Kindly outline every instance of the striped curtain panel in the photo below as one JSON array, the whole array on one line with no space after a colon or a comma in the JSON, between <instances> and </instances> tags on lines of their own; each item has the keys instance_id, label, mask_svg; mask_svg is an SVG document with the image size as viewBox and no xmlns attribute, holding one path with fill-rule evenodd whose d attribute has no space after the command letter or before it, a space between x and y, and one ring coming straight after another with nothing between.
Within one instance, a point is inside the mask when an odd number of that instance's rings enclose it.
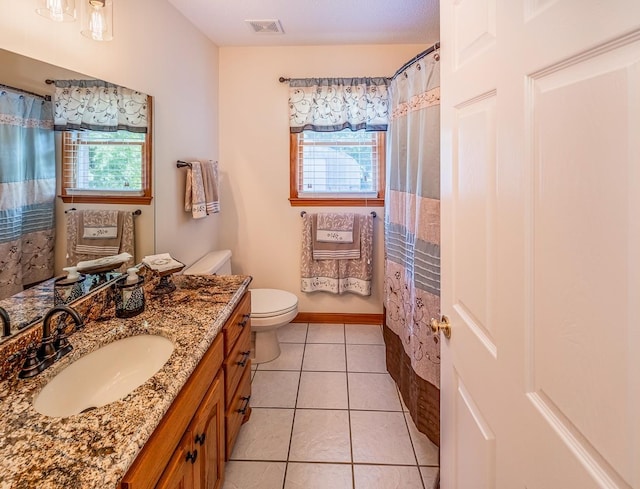
<instances>
[{"instance_id":1,"label":"striped curtain panel","mask_svg":"<svg viewBox=\"0 0 640 489\"><path fill-rule=\"evenodd\" d=\"M54 272L54 203L56 182L52 103L41 98L0 88L0 300L23 290L23 286L38 282L52 277Z\"/></svg>"},{"instance_id":2,"label":"striped curtain panel","mask_svg":"<svg viewBox=\"0 0 640 489\"><path fill-rule=\"evenodd\" d=\"M440 311L440 204L439 198L440 116L439 57L432 53L411 65L393 79L390 88L390 121L388 134L385 224L385 323L384 327L388 370L397 383L407 406L416 424L434 443L439 444L439 409L440 357L439 338L430 331L429 318L437 318Z\"/></svg>"}]
</instances>

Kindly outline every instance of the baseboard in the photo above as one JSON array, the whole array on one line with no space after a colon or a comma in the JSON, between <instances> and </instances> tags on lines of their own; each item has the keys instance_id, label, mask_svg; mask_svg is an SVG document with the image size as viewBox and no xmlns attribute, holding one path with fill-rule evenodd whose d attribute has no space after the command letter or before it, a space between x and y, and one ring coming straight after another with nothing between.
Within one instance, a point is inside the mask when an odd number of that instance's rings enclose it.
<instances>
[{"instance_id":1,"label":"baseboard","mask_svg":"<svg viewBox=\"0 0 640 489\"><path fill-rule=\"evenodd\" d=\"M382 324L383 316L382 314L368 314L358 313L354 314L348 313L327 313L305 312L299 312L292 322L305 323L320 323L343 324Z\"/></svg>"}]
</instances>

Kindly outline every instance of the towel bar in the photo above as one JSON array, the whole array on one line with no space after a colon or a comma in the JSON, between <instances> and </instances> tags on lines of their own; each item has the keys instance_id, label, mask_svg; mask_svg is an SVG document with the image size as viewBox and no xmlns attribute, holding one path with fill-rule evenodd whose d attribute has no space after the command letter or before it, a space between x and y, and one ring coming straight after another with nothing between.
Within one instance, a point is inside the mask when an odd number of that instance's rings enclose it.
<instances>
[{"instance_id":1,"label":"towel bar","mask_svg":"<svg viewBox=\"0 0 640 489\"><path fill-rule=\"evenodd\" d=\"M133 216L138 216L142 214L142 213L141 209L136 209L138 210L132 211ZM74 208L70 208L72 209L64 210L65 214L69 212L70 211L75 211L78 209Z\"/></svg>"},{"instance_id":2,"label":"towel bar","mask_svg":"<svg viewBox=\"0 0 640 489\"><path fill-rule=\"evenodd\" d=\"M375 218L377 217L377 213L375 211L371 211L370 214L373 218ZM301 217L303 217L308 213L305 211L301 211L300 214Z\"/></svg>"}]
</instances>

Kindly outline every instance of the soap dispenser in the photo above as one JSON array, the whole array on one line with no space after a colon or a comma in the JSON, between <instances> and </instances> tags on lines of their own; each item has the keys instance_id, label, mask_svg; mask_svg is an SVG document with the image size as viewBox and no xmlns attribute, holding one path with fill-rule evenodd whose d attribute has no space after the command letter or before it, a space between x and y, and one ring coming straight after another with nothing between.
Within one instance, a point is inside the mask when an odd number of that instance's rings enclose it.
<instances>
[{"instance_id":1,"label":"soap dispenser","mask_svg":"<svg viewBox=\"0 0 640 489\"><path fill-rule=\"evenodd\" d=\"M68 304L79 298L83 295L83 283L85 279L85 275L78 273L77 267L67 267L62 270L67 272L67 276L58 278L54 281L54 306Z\"/></svg>"},{"instance_id":2,"label":"soap dispenser","mask_svg":"<svg viewBox=\"0 0 640 489\"><path fill-rule=\"evenodd\" d=\"M115 296L116 307L115 316L121 318L131 318L143 312L145 307L145 299L143 285L144 281L144 277L138 275L138 270L136 267L127 269L127 275L117 281L115 285L116 289L116 298Z\"/></svg>"}]
</instances>

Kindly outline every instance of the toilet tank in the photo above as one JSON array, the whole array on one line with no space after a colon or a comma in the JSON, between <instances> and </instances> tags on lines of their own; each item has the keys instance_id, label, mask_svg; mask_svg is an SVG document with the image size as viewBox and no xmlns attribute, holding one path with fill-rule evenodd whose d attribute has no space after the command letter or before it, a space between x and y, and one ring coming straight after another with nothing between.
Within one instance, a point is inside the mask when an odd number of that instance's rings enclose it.
<instances>
[{"instance_id":1,"label":"toilet tank","mask_svg":"<svg viewBox=\"0 0 640 489\"><path fill-rule=\"evenodd\" d=\"M183 274L188 275L229 275L232 273L230 260L232 255L230 250L222 250L218 251L209 252L183 271Z\"/></svg>"}]
</instances>

